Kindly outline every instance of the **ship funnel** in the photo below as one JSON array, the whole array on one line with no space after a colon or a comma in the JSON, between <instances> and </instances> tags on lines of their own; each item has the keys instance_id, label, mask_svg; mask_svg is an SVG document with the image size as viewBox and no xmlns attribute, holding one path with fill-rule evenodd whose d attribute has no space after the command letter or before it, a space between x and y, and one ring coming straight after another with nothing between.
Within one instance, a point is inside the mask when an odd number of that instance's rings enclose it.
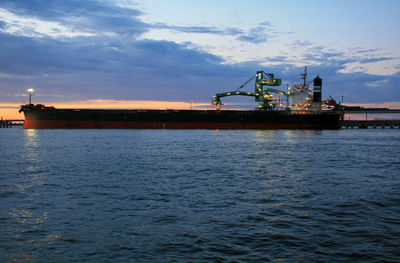
<instances>
[{"instance_id":1,"label":"ship funnel","mask_svg":"<svg viewBox=\"0 0 400 263\"><path fill-rule=\"evenodd\" d=\"M322 80L318 75L313 81L313 102L321 102L321 94L322 84Z\"/></svg>"}]
</instances>

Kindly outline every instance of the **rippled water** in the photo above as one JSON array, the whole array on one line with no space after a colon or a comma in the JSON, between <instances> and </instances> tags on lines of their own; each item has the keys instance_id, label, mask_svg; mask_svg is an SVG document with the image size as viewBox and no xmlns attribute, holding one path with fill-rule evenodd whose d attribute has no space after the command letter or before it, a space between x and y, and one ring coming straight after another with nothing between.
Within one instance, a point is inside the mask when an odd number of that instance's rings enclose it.
<instances>
[{"instance_id":1,"label":"rippled water","mask_svg":"<svg viewBox=\"0 0 400 263\"><path fill-rule=\"evenodd\" d=\"M27 130L14 128L0 130L0 262L237 262L400 262L400 133L399 129L371 130L299 131L129 130Z\"/></svg>"}]
</instances>

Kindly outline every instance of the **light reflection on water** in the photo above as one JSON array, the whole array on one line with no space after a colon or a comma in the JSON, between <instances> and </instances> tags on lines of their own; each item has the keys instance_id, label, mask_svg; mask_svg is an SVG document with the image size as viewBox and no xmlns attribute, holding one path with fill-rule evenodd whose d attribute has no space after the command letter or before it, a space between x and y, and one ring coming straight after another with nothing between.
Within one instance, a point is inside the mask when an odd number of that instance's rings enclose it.
<instances>
[{"instance_id":1,"label":"light reflection on water","mask_svg":"<svg viewBox=\"0 0 400 263\"><path fill-rule=\"evenodd\" d=\"M49 212L45 211L41 213L33 213L32 211L28 210L23 210L11 209L10 213L8 214L20 223L30 227L31 228L36 229L38 228L40 224L44 223L48 218L48 213ZM32 199L28 201L36 201Z\"/></svg>"},{"instance_id":2,"label":"light reflection on water","mask_svg":"<svg viewBox=\"0 0 400 263\"><path fill-rule=\"evenodd\" d=\"M53 232L46 230L46 225L49 218L49 212L44 204L47 202L44 199L43 187L46 183L46 179L48 175L48 171L46 171L44 162L41 156L43 150L41 146L39 131L34 129L24 129L22 138L20 138L22 145L20 157L19 163L19 175L19 180L15 181L15 195L19 196L18 201L19 205L15 207L9 206L8 213L9 220L14 221L13 225L18 225L13 229L9 228L4 230L16 240L20 240L15 243L11 242L10 245L23 246L30 246L38 249L45 247L61 238L61 234L57 232ZM39 260L28 251L7 254L4 256L12 261L29 262Z\"/></svg>"},{"instance_id":3,"label":"light reflection on water","mask_svg":"<svg viewBox=\"0 0 400 263\"><path fill-rule=\"evenodd\" d=\"M38 154L39 140L38 133L36 129L24 129L24 135L23 139L24 143L24 149L22 157L24 161L32 165L28 166L28 170L33 173L36 168L35 164L36 164L40 162Z\"/></svg>"},{"instance_id":4,"label":"light reflection on water","mask_svg":"<svg viewBox=\"0 0 400 263\"><path fill-rule=\"evenodd\" d=\"M37 186L44 184L45 174L43 161L40 156L41 149L40 148L40 138L38 134L38 130L34 129L24 129L24 138L23 136L24 146L23 151L21 157L21 162L24 163L24 170L21 172L27 175L26 180L21 184L17 185L21 192L26 194L31 197L32 196L36 196L40 193L35 193L35 191L30 191Z\"/></svg>"}]
</instances>

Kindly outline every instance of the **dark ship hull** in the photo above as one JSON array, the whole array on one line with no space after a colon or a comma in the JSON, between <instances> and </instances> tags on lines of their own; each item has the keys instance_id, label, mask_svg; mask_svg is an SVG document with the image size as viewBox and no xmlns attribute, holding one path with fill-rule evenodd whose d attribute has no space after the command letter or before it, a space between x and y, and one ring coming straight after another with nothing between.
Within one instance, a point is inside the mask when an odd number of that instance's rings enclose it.
<instances>
[{"instance_id":1,"label":"dark ship hull","mask_svg":"<svg viewBox=\"0 0 400 263\"><path fill-rule=\"evenodd\" d=\"M90 109L57 109L53 107L46 107L40 104L35 105L30 104L21 106L21 111L24 112L25 118L24 128L31 129L340 129L340 115L335 112L298 112L276 111L265 111L223 110L219 111L215 110L112 110Z\"/></svg>"}]
</instances>

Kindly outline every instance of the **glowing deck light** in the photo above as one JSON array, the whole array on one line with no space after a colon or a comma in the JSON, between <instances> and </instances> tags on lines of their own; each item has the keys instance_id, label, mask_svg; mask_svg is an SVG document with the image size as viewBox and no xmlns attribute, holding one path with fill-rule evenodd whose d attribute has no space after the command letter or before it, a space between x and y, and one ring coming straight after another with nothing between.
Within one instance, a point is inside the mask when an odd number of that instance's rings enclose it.
<instances>
[{"instance_id":1,"label":"glowing deck light","mask_svg":"<svg viewBox=\"0 0 400 263\"><path fill-rule=\"evenodd\" d=\"M31 104L31 100L32 94L34 91L34 89L32 88L30 88L26 91L28 91L29 97L29 104Z\"/></svg>"}]
</instances>

